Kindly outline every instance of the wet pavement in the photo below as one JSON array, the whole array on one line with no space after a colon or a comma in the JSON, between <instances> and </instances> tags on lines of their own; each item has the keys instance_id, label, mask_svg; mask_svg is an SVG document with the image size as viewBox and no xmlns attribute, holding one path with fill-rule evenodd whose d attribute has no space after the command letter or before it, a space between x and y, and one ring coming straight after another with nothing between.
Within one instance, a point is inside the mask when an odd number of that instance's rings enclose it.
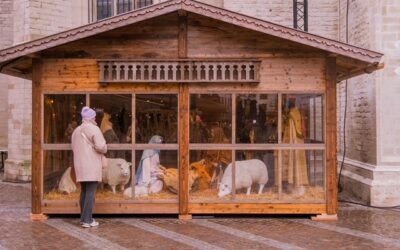
<instances>
[{"instance_id":1,"label":"wet pavement","mask_svg":"<svg viewBox=\"0 0 400 250\"><path fill-rule=\"evenodd\" d=\"M308 216L293 216L209 217L195 218L186 222L180 221L174 217L104 216L96 218L100 223L100 227L87 229L80 228L78 217L74 216L65 217L53 216L48 220L40 222L30 222L30 184L13 184L0 181L0 250L7 249L400 249L400 209L383 209L371 208L349 203L340 203L339 221L335 222L318 222L310 220Z\"/></svg>"}]
</instances>

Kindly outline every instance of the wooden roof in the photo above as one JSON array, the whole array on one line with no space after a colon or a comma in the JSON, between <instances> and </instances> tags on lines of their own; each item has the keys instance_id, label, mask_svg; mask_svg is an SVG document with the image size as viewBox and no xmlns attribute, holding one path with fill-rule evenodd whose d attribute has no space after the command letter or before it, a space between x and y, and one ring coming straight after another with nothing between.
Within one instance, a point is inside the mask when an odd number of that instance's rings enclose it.
<instances>
[{"instance_id":1,"label":"wooden roof","mask_svg":"<svg viewBox=\"0 0 400 250\"><path fill-rule=\"evenodd\" d=\"M337 56L338 69L342 64L342 70L338 70L338 80L341 80L365 73L370 73L382 67L381 61L383 54L381 53L361 48L326 38L298 30L290 28L241 14L205 4L191 0L172 0L144 8L136 10L123 14L56 34L32 41L20 44L0 51L0 72L8 74L28 78L30 73L31 63L29 58L35 57L36 53L58 46L102 33L170 13L180 11L185 11L234 25L265 34L277 37L300 44L312 47L326 52L332 56ZM21 72L13 72L12 66L18 64ZM346 64L357 64L357 67L346 67ZM20 69L26 68L26 71Z\"/></svg>"}]
</instances>

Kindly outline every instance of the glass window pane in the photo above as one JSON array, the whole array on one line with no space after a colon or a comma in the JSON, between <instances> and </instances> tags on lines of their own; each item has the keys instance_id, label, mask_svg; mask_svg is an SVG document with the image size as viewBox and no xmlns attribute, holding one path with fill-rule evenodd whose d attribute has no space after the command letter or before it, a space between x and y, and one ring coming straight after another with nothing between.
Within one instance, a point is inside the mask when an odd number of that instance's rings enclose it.
<instances>
[{"instance_id":1,"label":"glass window pane","mask_svg":"<svg viewBox=\"0 0 400 250\"><path fill-rule=\"evenodd\" d=\"M44 143L71 143L71 136L73 131L81 122L81 117L80 113L83 106L84 107L86 102L85 99L85 95L52 95L44 95Z\"/></svg>"},{"instance_id":2,"label":"glass window pane","mask_svg":"<svg viewBox=\"0 0 400 250\"><path fill-rule=\"evenodd\" d=\"M178 133L178 99L176 94L136 94L136 143L148 143L153 136L158 135L162 137L164 143L177 143Z\"/></svg>"},{"instance_id":3,"label":"glass window pane","mask_svg":"<svg viewBox=\"0 0 400 250\"><path fill-rule=\"evenodd\" d=\"M278 96L275 94L243 94L237 95L236 104L236 132L237 136L236 141L238 143L278 143L278 137L277 125L278 117Z\"/></svg>"},{"instance_id":4,"label":"glass window pane","mask_svg":"<svg viewBox=\"0 0 400 250\"><path fill-rule=\"evenodd\" d=\"M124 13L129 11L132 10L132 0L116 0L119 2L117 3L118 9L118 14Z\"/></svg>"},{"instance_id":5,"label":"glass window pane","mask_svg":"<svg viewBox=\"0 0 400 250\"><path fill-rule=\"evenodd\" d=\"M79 195L78 192L78 185L71 181L76 179L73 169L73 155L72 151L66 150L58 150L56 151L43 151L43 164L44 168L43 177L43 185L44 199L69 199L67 200L74 199L78 200ZM61 183L62 176L66 173L63 181ZM74 196L71 196L67 193L74 193ZM70 175L72 170L72 176Z\"/></svg>"},{"instance_id":6,"label":"glass window pane","mask_svg":"<svg viewBox=\"0 0 400 250\"><path fill-rule=\"evenodd\" d=\"M324 143L324 104L323 95L312 94L310 95L283 95L282 98L282 130L283 134L282 138L282 142L291 144L314 143Z\"/></svg>"},{"instance_id":7,"label":"glass window pane","mask_svg":"<svg viewBox=\"0 0 400 250\"><path fill-rule=\"evenodd\" d=\"M173 200L176 202L178 198L179 186L178 150L167 150L147 149L142 151L143 150L136 151L135 172L135 187L134 196L132 196L132 191L130 188L131 196L132 197L137 200Z\"/></svg>"},{"instance_id":8,"label":"glass window pane","mask_svg":"<svg viewBox=\"0 0 400 250\"><path fill-rule=\"evenodd\" d=\"M97 0L97 20L100 20L105 18L110 17L113 15L113 0Z\"/></svg>"},{"instance_id":9,"label":"glass window pane","mask_svg":"<svg viewBox=\"0 0 400 250\"><path fill-rule=\"evenodd\" d=\"M232 118L232 96L229 94L192 94L190 97L190 143L214 143L218 144L231 142Z\"/></svg>"},{"instance_id":10,"label":"glass window pane","mask_svg":"<svg viewBox=\"0 0 400 250\"><path fill-rule=\"evenodd\" d=\"M191 202L210 200L221 200L219 199L228 200L232 198L229 194L223 197L218 197L218 188L222 180L226 168L231 163L232 153L230 150L191 150L190 153L189 180L189 193Z\"/></svg>"},{"instance_id":11,"label":"glass window pane","mask_svg":"<svg viewBox=\"0 0 400 250\"><path fill-rule=\"evenodd\" d=\"M325 199L325 178L324 155L324 151L320 150L284 150L282 153L282 164L281 168L282 174L282 193L283 191L282 200L308 200L312 201Z\"/></svg>"},{"instance_id":12,"label":"glass window pane","mask_svg":"<svg viewBox=\"0 0 400 250\"><path fill-rule=\"evenodd\" d=\"M137 8L140 8L148 6L153 4L153 0L137 0Z\"/></svg>"},{"instance_id":13,"label":"glass window pane","mask_svg":"<svg viewBox=\"0 0 400 250\"><path fill-rule=\"evenodd\" d=\"M127 94L90 94L90 100L91 108L95 109L97 113L96 121L102 132L106 140L107 144L130 143L131 139L129 136L131 128L132 118L132 96ZM107 157L116 157L108 153L106 153Z\"/></svg>"},{"instance_id":14,"label":"glass window pane","mask_svg":"<svg viewBox=\"0 0 400 250\"><path fill-rule=\"evenodd\" d=\"M44 199L51 200L79 200L80 192L80 185L76 181L76 175L73 162L73 151L60 150L58 151L44 151ZM107 158L107 166L102 166L102 181L98 186L96 196L96 201L102 200L106 201L113 200L124 200L130 198L124 195L124 191L130 186L131 180L131 151L109 151L113 155L118 155L118 158Z\"/></svg>"}]
</instances>

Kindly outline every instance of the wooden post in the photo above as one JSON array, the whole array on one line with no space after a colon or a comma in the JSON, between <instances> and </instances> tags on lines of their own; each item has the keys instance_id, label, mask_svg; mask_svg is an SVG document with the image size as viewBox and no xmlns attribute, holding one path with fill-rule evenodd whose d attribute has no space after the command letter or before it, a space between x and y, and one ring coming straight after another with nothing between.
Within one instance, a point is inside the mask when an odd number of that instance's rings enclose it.
<instances>
[{"instance_id":1,"label":"wooden post","mask_svg":"<svg viewBox=\"0 0 400 250\"><path fill-rule=\"evenodd\" d=\"M191 219L188 209L189 197L189 184L188 180L189 168L189 89L187 83L181 83L179 93L179 132L180 136L179 143L179 184L180 182L179 191L179 218L184 220Z\"/></svg>"},{"instance_id":2,"label":"wooden post","mask_svg":"<svg viewBox=\"0 0 400 250\"><path fill-rule=\"evenodd\" d=\"M181 83L179 90L179 132L180 136L179 143L179 167L180 165L179 174L179 219L184 220L188 220L192 218L192 217L189 213L188 205L189 201L189 184L188 180L189 168L189 88L187 83ZM178 29L179 29L178 40L178 56L180 59L187 58L187 13L184 11L178 11L179 18ZM185 72L182 68L180 72Z\"/></svg>"},{"instance_id":3,"label":"wooden post","mask_svg":"<svg viewBox=\"0 0 400 250\"><path fill-rule=\"evenodd\" d=\"M187 12L183 11L184 10L180 10L178 11L179 19L179 24L178 30L179 28L178 39L178 57L181 59L187 58Z\"/></svg>"},{"instance_id":4,"label":"wooden post","mask_svg":"<svg viewBox=\"0 0 400 250\"><path fill-rule=\"evenodd\" d=\"M42 155L41 148L42 134L41 130L42 120L42 108L41 87L42 71L43 63L41 59L34 58L32 64L33 64L32 81L32 200L31 219L35 221L39 220L43 220L47 218L46 216L41 213L41 204L43 189L42 177L43 177Z\"/></svg>"},{"instance_id":5,"label":"wooden post","mask_svg":"<svg viewBox=\"0 0 400 250\"><path fill-rule=\"evenodd\" d=\"M326 64L326 133L326 185L327 190L326 194L327 206L327 215L336 215L338 211L338 201L337 172L337 163L336 124L337 121L336 118L336 58L335 57L328 57Z\"/></svg>"}]
</instances>

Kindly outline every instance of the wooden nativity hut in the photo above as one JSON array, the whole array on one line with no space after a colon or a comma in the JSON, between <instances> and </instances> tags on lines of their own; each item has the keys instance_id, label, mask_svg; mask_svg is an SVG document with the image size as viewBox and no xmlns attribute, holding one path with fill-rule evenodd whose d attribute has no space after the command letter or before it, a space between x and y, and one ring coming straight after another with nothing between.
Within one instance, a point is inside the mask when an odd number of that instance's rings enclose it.
<instances>
[{"instance_id":1,"label":"wooden nativity hut","mask_svg":"<svg viewBox=\"0 0 400 250\"><path fill-rule=\"evenodd\" d=\"M338 210L336 161L336 105L336 86L339 81L380 69L382 54L190 0L172 0L123 14L77 28L5 49L0 52L1 73L32 80L32 215L79 213L79 185L74 182L73 159L70 142L72 132L81 121L80 110L87 105L98 111L97 122L108 143L108 170L102 173L117 179L119 187L107 182L97 192L95 212L103 214L176 214L184 220L195 214L303 214L322 215L335 218ZM143 189L137 181L138 166L148 164L156 169ZM129 180L118 179L124 166L129 173ZM145 160L157 155L157 163Z\"/></svg>"}]
</instances>

